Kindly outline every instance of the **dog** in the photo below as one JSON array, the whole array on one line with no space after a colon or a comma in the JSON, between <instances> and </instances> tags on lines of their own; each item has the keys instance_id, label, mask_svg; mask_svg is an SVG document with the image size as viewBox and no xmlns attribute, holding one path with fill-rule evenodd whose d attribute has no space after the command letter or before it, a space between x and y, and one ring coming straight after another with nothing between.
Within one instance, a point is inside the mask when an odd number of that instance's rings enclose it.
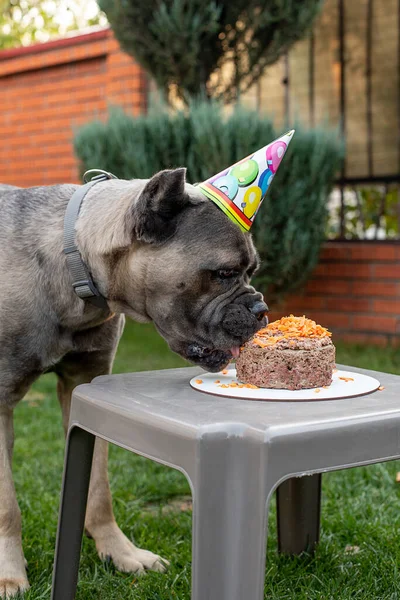
<instances>
[{"instance_id":1,"label":"dog","mask_svg":"<svg viewBox=\"0 0 400 600\"><path fill-rule=\"evenodd\" d=\"M0 579L0 598L9 598L29 588L21 539L21 516L16 498L12 476L13 430L13 410L35 379L45 372L55 372L58 378L57 389L65 432L68 425L71 394L76 385L89 382L96 376L110 373L126 315L139 322L152 322L174 352L209 371L220 371L239 351L239 347L266 323L266 307L261 294L250 285L250 279L258 266L259 260L250 235L243 232L194 186L187 183L184 168L161 171L149 180L105 180L94 185L85 196L75 227L76 243L97 287L106 300L105 308L98 307L75 295L63 247L63 221L69 199L79 186L67 184L23 189L10 186L0 186ZM163 572L166 562L157 555L137 547L119 530L113 515L107 472L107 443L97 438L92 471L85 524L86 533L93 538L100 558L110 557L118 569L140 573L147 569Z\"/></svg>"}]
</instances>

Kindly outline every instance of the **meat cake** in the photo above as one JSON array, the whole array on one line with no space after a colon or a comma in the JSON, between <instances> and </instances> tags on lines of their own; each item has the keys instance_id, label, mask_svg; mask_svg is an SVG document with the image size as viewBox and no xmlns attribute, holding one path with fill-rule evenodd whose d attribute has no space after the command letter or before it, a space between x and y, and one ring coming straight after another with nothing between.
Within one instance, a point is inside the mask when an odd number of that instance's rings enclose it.
<instances>
[{"instance_id":1,"label":"meat cake","mask_svg":"<svg viewBox=\"0 0 400 600\"><path fill-rule=\"evenodd\" d=\"M272 323L260 331L243 346L236 362L237 378L244 383L252 384L261 387L280 389L296 390L329 386L332 381L332 373L335 366L335 348L331 340L330 332L313 321L304 317L295 317L291 315Z\"/></svg>"}]
</instances>

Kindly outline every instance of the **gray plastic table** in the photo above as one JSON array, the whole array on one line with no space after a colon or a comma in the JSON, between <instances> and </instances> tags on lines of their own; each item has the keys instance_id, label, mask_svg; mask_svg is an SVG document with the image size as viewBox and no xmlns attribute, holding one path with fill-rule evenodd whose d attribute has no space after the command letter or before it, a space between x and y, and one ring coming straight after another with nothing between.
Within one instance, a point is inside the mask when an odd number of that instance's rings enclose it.
<instances>
[{"instance_id":1,"label":"gray plastic table","mask_svg":"<svg viewBox=\"0 0 400 600\"><path fill-rule=\"evenodd\" d=\"M366 396L330 401L286 402L255 402L207 395L189 388L189 380L202 371L193 368L104 376L74 390L67 446L52 592L52 600L72 600L75 596L88 488L95 436L99 436L126 449L182 471L189 480L193 495L192 600L259 600L263 598L268 505L273 491L277 490L279 550L294 554L313 547L318 540L321 472L386 461L400 457L400 377L348 367L344 369L369 374L378 378L385 389Z\"/></svg>"}]
</instances>

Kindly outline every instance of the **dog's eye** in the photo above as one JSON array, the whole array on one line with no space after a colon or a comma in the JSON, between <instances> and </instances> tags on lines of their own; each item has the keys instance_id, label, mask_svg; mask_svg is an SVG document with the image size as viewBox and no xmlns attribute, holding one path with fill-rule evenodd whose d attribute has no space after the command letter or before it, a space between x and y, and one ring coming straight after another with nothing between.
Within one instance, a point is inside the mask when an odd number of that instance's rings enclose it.
<instances>
[{"instance_id":1,"label":"dog's eye","mask_svg":"<svg viewBox=\"0 0 400 600\"><path fill-rule=\"evenodd\" d=\"M235 277L238 275L238 271L231 269L226 269L222 270L218 270L217 273L218 277L221 279L230 279Z\"/></svg>"}]
</instances>

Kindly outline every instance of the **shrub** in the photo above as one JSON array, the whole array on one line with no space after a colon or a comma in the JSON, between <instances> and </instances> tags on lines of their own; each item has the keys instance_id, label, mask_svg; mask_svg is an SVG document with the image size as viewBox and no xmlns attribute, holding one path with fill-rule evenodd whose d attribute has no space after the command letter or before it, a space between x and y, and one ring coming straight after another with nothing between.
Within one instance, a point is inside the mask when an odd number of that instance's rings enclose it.
<instances>
[{"instance_id":1,"label":"shrub","mask_svg":"<svg viewBox=\"0 0 400 600\"><path fill-rule=\"evenodd\" d=\"M276 132L269 118L239 107L228 116L216 102L193 103L189 111L172 113L160 112L134 118L118 110L112 110L106 123L95 121L84 126L75 137L75 151L82 164L82 169L97 168L107 169L122 179L148 178L160 169L184 166L188 168L188 182L201 182L268 143L283 132ZM262 262L256 284L263 287L269 300L293 290L305 281L317 261L326 226L327 211L326 206L327 198L342 157L342 146L335 135L318 130L305 130L298 128L253 227L253 234Z\"/></svg>"}]
</instances>

